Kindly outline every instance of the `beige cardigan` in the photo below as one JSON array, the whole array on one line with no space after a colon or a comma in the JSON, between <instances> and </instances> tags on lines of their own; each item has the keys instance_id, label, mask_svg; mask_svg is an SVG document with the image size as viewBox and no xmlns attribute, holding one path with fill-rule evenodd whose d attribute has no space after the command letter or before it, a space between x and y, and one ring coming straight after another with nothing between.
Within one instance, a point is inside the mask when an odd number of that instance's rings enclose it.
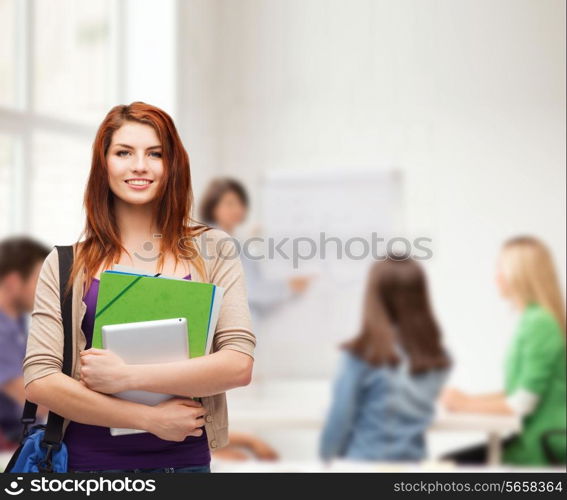
<instances>
[{"instance_id":1,"label":"beige cardigan","mask_svg":"<svg viewBox=\"0 0 567 500\"><path fill-rule=\"evenodd\" d=\"M196 239L198 246L206 267L207 278L203 279L195 268L191 266L192 280L210 282L224 288L224 297L213 341L213 351L229 349L238 351L254 357L255 337L252 331L243 271L240 260L236 255L235 245L227 234L217 229L211 229ZM37 379L62 371L63 344L64 340L59 295L59 268L57 251L55 248L45 260L38 281L28 339L26 356L23 365L25 386ZM224 446L228 443L228 422L225 392L217 395L202 398L203 405L208 409L205 426L210 448L214 449ZM73 310L72 328L73 332L73 378L79 379L80 358L79 352L85 348L86 339L81 326L87 307L82 298L84 276L80 272L73 284L72 306ZM64 421L64 430L66 430L69 420Z\"/></svg>"}]
</instances>

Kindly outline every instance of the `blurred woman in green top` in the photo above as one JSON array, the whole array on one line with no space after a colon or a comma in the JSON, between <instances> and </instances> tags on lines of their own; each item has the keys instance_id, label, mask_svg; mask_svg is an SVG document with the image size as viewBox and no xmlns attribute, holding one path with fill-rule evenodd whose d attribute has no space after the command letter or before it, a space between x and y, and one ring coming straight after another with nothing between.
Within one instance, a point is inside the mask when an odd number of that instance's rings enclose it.
<instances>
[{"instance_id":1,"label":"blurred woman in green top","mask_svg":"<svg viewBox=\"0 0 567 500\"><path fill-rule=\"evenodd\" d=\"M566 391L565 324L565 307L550 253L543 243L532 237L518 237L505 242L498 263L497 281L503 297L510 301L522 314L506 358L504 392L485 395L469 395L454 389L445 390L441 401L449 410L456 411L501 414L518 414L522 419L522 432L505 442L503 459L506 463L522 465L544 465L549 463L552 455L554 461L565 463ZM486 457L486 447L477 447L449 456L462 463L484 462ZM546 441L551 451L546 452Z\"/></svg>"}]
</instances>

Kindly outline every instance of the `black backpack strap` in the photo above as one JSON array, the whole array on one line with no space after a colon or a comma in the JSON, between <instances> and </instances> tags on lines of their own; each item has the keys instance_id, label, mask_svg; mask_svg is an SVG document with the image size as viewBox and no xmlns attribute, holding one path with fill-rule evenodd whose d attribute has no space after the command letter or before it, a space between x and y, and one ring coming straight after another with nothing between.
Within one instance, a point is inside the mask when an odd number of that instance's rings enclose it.
<instances>
[{"instance_id":1,"label":"black backpack strap","mask_svg":"<svg viewBox=\"0 0 567 500\"><path fill-rule=\"evenodd\" d=\"M60 292L61 314L64 333L64 347L62 372L70 377L72 373L73 351L72 326L72 297L73 293L72 286L66 294L66 287L71 271L73 263L73 246L56 246L59 258L59 278ZM64 418L53 412L49 412L43 443L48 446L57 447L59 446L63 436L63 428Z\"/></svg>"},{"instance_id":2,"label":"black backpack strap","mask_svg":"<svg viewBox=\"0 0 567 500\"><path fill-rule=\"evenodd\" d=\"M23 425L23 437L25 438L27 435L29 426L35 423L36 420L37 404L30 401L26 400L24 406L21 422Z\"/></svg>"},{"instance_id":3,"label":"black backpack strap","mask_svg":"<svg viewBox=\"0 0 567 500\"><path fill-rule=\"evenodd\" d=\"M73 287L66 294L66 287L71 271L73 263L73 246L56 246L58 252L59 264L60 303L62 320L64 335L64 345L62 373L72 376L73 352L72 323L72 305ZM42 442L46 447L48 451L44 464L46 466L44 470L49 471L51 463L50 456L52 450L59 448L63 435L63 428L64 418L53 412L49 412L44 438ZM37 408L37 404L26 400L21 421L24 426L24 439L27 435L29 425L35 423Z\"/></svg>"}]
</instances>

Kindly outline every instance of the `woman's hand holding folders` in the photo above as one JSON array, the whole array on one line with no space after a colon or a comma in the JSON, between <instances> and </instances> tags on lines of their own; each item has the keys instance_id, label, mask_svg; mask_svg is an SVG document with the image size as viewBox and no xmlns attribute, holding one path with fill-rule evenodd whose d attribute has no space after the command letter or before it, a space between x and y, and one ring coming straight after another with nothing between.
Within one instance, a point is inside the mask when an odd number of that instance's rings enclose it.
<instances>
[{"instance_id":1,"label":"woman's hand holding folders","mask_svg":"<svg viewBox=\"0 0 567 500\"><path fill-rule=\"evenodd\" d=\"M182 441L189 436L200 437L203 432L202 428L205 423L203 418L207 410L198 402L188 398L174 398L148 408L147 423L144 429L162 439L170 441ZM90 389L100 393L113 394L129 389L127 369L128 365L117 355L107 350L93 348L81 352L81 382Z\"/></svg>"},{"instance_id":2,"label":"woman's hand holding folders","mask_svg":"<svg viewBox=\"0 0 567 500\"><path fill-rule=\"evenodd\" d=\"M182 441L188 436L200 437L203 433L202 427L205 425L204 418L207 411L200 403L191 399L179 398L174 398L163 402L153 407L149 407L149 421L146 430L164 440L171 441Z\"/></svg>"}]
</instances>

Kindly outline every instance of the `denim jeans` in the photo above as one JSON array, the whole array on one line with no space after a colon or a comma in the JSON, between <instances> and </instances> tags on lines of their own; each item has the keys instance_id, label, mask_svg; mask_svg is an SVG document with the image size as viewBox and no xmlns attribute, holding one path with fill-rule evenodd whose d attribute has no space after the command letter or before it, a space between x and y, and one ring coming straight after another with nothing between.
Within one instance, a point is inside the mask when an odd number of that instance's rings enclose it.
<instances>
[{"instance_id":1,"label":"denim jeans","mask_svg":"<svg viewBox=\"0 0 567 500\"><path fill-rule=\"evenodd\" d=\"M210 473L210 465L202 465L204 466L173 467L158 468L144 469L114 469L104 470L82 471L73 471L79 473L118 473L122 474L129 473Z\"/></svg>"}]
</instances>

